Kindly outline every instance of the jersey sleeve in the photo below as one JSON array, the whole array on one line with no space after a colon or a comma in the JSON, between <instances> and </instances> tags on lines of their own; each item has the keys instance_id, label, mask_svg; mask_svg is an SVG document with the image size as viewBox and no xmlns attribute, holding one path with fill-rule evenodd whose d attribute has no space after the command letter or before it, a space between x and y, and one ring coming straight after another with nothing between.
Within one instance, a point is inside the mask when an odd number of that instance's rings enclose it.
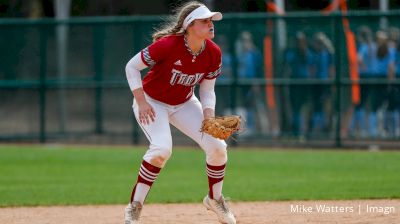
<instances>
[{"instance_id":1,"label":"jersey sleeve","mask_svg":"<svg viewBox=\"0 0 400 224\"><path fill-rule=\"evenodd\" d=\"M215 57L213 57L211 68L211 70L205 77L205 79L214 79L220 75L221 74L222 62L222 54L219 48L217 48L217 50L215 53Z\"/></svg>"},{"instance_id":2,"label":"jersey sleeve","mask_svg":"<svg viewBox=\"0 0 400 224\"><path fill-rule=\"evenodd\" d=\"M143 62L148 66L152 66L159 62L161 62L165 57L169 51L168 50L169 42L168 38L160 38L162 39L158 40L145 48L141 51L141 57Z\"/></svg>"}]
</instances>

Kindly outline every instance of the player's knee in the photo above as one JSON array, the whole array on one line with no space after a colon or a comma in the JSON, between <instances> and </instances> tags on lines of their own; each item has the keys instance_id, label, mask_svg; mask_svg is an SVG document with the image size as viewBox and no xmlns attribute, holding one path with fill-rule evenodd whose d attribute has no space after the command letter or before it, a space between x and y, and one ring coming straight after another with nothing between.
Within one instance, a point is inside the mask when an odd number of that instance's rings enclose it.
<instances>
[{"instance_id":1,"label":"player's knee","mask_svg":"<svg viewBox=\"0 0 400 224\"><path fill-rule=\"evenodd\" d=\"M171 157L172 153L172 147L163 147L165 148L160 148L159 153L152 158L152 162L153 160L155 164L156 163L159 164L159 167L163 167L170 157Z\"/></svg>"},{"instance_id":2,"label":"player's knee","mask_svg":"<svg viewBox=\"0 0 400 224\"><path fill-rule=\"evenodd\" d=\"M170 145L162 145L156 146L152 145L150 151L149 149L150 152L145 155L145 160L150 162L153 165L159 167L163 167L170 157L171 157L172 153L172 144Z\"/></svg>"},{"instance_id":3,"label":"player's knee","mask_svg":"<svg viewBox=\"0 0 400 224\"><path fill-rule=\"evenodd\" d=\"M207 151L207 163L211 165L222 165L226 163L227 161L227 156L226 143L222 141L219 141L219 143L215 144L210 148Z\"/></svg>"}]
</instances>

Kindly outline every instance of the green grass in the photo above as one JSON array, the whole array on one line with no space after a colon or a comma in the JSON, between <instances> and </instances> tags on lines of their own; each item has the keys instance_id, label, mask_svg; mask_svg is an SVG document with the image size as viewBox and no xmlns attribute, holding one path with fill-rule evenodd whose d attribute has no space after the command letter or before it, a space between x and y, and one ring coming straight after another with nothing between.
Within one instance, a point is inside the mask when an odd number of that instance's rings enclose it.
<instances>
[{"instance_id":1,"label":"green grass","mask_svg":"<svg viewBox=\"0 0 400 224\"><path fill-rule=\"evenodd\" d=\"M293 150L271 151L240 149L230 149L229 154L229 162L224 187L224 194L235 201L286 200L395 198L400 198L400 152L320 151ZM139 166L145 149L130 147L104 147L29 145L0 145L0 206L68 205L73 204L107 204L126 203L129 199L131 189L136 179ZM151 190L147 202L198 202L207 193L208 187L204 167L205 156L200 149L185 150L181 149L174 149L174 153Z\"/></svg>"}]
</instances>

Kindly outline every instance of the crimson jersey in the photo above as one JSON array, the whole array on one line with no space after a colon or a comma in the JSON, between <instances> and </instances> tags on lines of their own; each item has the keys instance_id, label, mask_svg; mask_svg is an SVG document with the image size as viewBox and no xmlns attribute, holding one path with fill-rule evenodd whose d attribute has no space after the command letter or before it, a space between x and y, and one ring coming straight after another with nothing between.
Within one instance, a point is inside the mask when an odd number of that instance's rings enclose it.
<instances>
[{"instance_id":1,"label":"crimson jersey","mask_svg":"<svg viewBox=\"0 0 400 224\"><path fill-rule=\"evenodd\" d=\"M161 38L141 51L141 57L143 62L147 65L152 67L143 80L143 90L152 98L164 103L171 105L177 105L186 102L193 95L194 89L196 84L200 83L205 79L213 79L220 75L221 71L221 49L212 41L207 39L204 50L197 56L194 62L192 62L193 56L188 50L185 44L183 35L172 35Z\"/></svg>"}]
</instances>

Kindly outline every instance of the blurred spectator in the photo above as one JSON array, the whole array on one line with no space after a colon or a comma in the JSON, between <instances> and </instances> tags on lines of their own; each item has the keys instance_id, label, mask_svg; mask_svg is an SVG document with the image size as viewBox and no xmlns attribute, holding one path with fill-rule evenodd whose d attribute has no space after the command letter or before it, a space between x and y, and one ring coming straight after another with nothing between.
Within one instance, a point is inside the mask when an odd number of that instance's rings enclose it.
<instances>
[{"instance_id":1,"label":"blurred spectator","mask_svg":"<svg viewBox=\"0 0 400 224\"><path fill-rule=\"evenodd\" d=\"M371 76L375 69L376 65L376 45L373 39L373 34L370 28L366 26L361 26L358 31L358 58L360 74L361 77L366 77Z\"/></svg>"},{"instance_id":2,"label":"blurred spectator","mask_svg":"<svg viewBox=\"0 0 400 224\"><path fill-rule=\"evenodd\" d=\"M232 74L233 60L232 55L230 51L230 48L228 40L225 35L222 34L217 36L215 41L217 42L220 47L222 52L222 74L218 80L220 81L223 80L231 80L233 76Z\"/></svg>"},{"instance_id":3,"label":"blurred spectator","mask_svg":"<svg viewBox=\"0 0 400 224\"><path fill-rule=\"evenodd\" d=\"M396 49L398 48L400 39L400 29L396 27L390 27L388 31L389 47L389 48Z\"/></svg>"},{"instance_id":4,"label":"blurred spectator","mask_svg":"<svg viewBox=\"0 0 400 224\"><path fill-rule=\"evenodd\" d=\"M251 33L247 31L243 31L240 36L236 43L236 54L238 58L238 78L253 78L260 77L261 67L261 59L262 59L260 51L258 50L253 41L253 38Z\"/></svg>"},{"instance_id":5,"label":"blurred spectator","mask_svg":"<svg viewBox=\"0 0 400 224\"><path fill-rule=\"evenodd\" d=\"M396 50L394 50L395 54L395 78L400 77L400 29L396 27L391 27L389 30L389 47Z\"/></svg>"},{"instance_id":6,"label":"blurred spectator","mask_svg":"<svg viewBox=\"0 0 400 224\"><path fill-rule=\"evenodd\" d=\"M397 42L396 60L395 63L396 64L395 68L396 72L396 78L399 78L400 76L400 36L398 41Z\"/></svg>"},{"instance_id":7,"label":"blurred spectator","mask_svg":"<svg viewBox=\"0 0 400 224\"><path fill-rule=\"evenodd\" d=\"M395 54L395 49L389 46L389 41L387 33L379 30L376 34L377 50L377 66L374 74L373 75L374 77L384 79L390 79L390 80L394 78ZM369 133L371 137L377 137L379 133L385 134L384 129L384 122L386 113L382 109L380 112L380 120L378 117L378 110L382 107L386 100L387 86L385 85L374 85L370 95L370 109L368 117Z\"/></svg>"},{"instance_id":8,"label":"blurred spectator","mask_svg":"<svg viewBox=\"0 0 400 224\"><path fill-rule=\"evenodd\" d=\"M286 76L295 79L302 79L311 78L311 73L313 65L313 55L308 45L306 37L303 32L297 32L294 42L294 46L290 46L285 53L284 58L285 60L284 65ZM290 93L290 98L292 115L292 119L291 124L293 133L297 136L304 137L307 133L309 120L311 97L310 86L306 85L300 85L292 84L289 89Z\"/></svg>"},{"instance_id":9,"label":"blurred spectator","mask_svg":"<svg viewBox=\"0 0 400 224\"><path fill-rule=\"evenodd\" d=\"M395 48L395 77L398 78L400 77L400 29L396 27L392 27L389 32L390 44L390 45L394 50Z\"/></svg>"},{"instance_id":10,"label":"blurred spectator","mask_svg":"<svg viewBox=\"0 0 400 224\"><path fill-rule=\"evenodd\" d=\"M379 77L388 77L392 78L394 77L395 67L395 48L391 47L389 43L388 35L386 32L382 31L378 31L376 34L377 50L377 67L375 71L376 76Z\"/></svg>"},{"instance_id":11,"label":"blurred spectator","mask_svg":"<svg viewBox=\"0 0 400 224\"><path fill-rule=\"evenodd\" d=\"M367 48L365 44L360 46L360 52L359 57L361 66L363 66L359 75L363 78L385 79L389 78L390 79L394 77L394 73L395 51L389 47L389 42L387 33L379 30L376 34L376 44L369 42ZM383 122L385 113L381 113L381 119L378 118L378 110L382 107L385 100L387 91L385 85L374 84L363 86L362 97L361 110L365 113L366 111L367 136L375 138L379 133L384 134L384 126Z\"/></svg>"},{"instance_id":12,"label":"blurred spectator","mask_svg":"<svg viewBox=\"0 0 400 224\"><path fill-rule=\"evenodd\" d=\"M313 40L314 66L312 76L317 79L322 80L327 80L333 78L334 72L334 48L331 41L329 39L323 32L319 32L313 35ZM322 84L313 87L312 101L313 105L312 122L312 131L315 133L321 133L321 131L327 131L330 122L329 118L331 114L331 89L327 86Z\"/></svg>"},{"instance_id":13,"label":"blurred spectator","mask_svg":"<svg viewBox=\"0 0 400 224\"><path fill-rule=\"evenodd\" d=\"M372 32L370 28L366 26L362 26L358 29L357 36L358 44L357 49L359 69L360 78L363 79L371 77L374 69L376 66L376 45L373 40L373 36ZM372 87L369 85L361 85L361 99L360 104L356 106L354 114L350 126L350 134L355 136L360 135L363 137L367 137L367 123L366 108L368 96L370 95L369 91Z\"/></svg>"},{"instance_id":14,"label":"blurred spectator","mask_svg":"<svg viewBox=\"0 0 400 224\"><path fill-rule=\"evenodd\" d=\"M326 35L326 34L322 32L319 32L313 35L313 48L315 56L314 61L315 59L315 66L314 77L319 79L326 80L332 78L333 78L334 72L335 72L334 67L333 58L335 51L333 45L331 41Z\"/></svg>"},{"instance_id":15,"label":"blurred spectator","mask_svg":"<svg viewBox=\"0 0 400 224\"><path fill-rule=\"evenodd\" d=\"M239 39L235 42L235 47L238 64L237 70L239 79L247 80L256 78L261 77L262 73L262 57L261 53L254 43L253 38L251 33L247 31L243 31L239 36ZM246 134L253 134L256 130L256 126L255 117L257 116L256 112L256 108L259 103L264 101L260 87L257 83L251 82L250 86L242 86L240 89L240 95L239 106L243 108L242 110L246 114L242 116L244 116L246 120ZM261 122L257 122L258 125ZM265 114L262 116L266 116Z\"/></svg>"},{"instance_id":16,"label":"blurred spectator","mask_svg":"<svg viewBox=\"0 0 400 224\"><path fill-rule=\"evenodd\" d=\"M389 84L387 92L388 94L388 104L387 111L385 114L385 127L390 137L400 137L400 89L399 85L395 84ZM396 27L391 27L388 31L389 47L389 51L394 53L394 58L394 74L388 79L392 80L400 76L400 29Z\"/></svg>"}]
</instances>

